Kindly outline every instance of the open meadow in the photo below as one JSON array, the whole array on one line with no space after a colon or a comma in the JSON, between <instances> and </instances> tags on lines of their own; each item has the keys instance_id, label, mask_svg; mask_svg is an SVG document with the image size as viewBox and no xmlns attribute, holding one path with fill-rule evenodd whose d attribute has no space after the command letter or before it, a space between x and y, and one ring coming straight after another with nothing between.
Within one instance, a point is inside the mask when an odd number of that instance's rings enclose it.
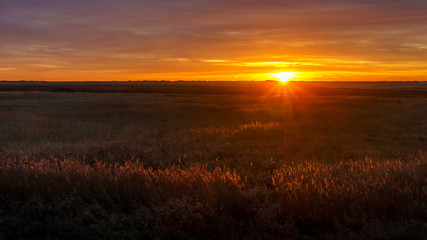
<instances>
[{"instance_id":1,"label":"open meadow","mask_svg":"<svg viewBox=\"0 0 427 240\"><path fill-rule=\"evenodd\" d=\"M132 82L75 83L0 82L0 238L77 239L336 239L427 239L427 84L420 82L289 82L285 84L268 81L262 82Z\"/></svg>"}]
</instances>

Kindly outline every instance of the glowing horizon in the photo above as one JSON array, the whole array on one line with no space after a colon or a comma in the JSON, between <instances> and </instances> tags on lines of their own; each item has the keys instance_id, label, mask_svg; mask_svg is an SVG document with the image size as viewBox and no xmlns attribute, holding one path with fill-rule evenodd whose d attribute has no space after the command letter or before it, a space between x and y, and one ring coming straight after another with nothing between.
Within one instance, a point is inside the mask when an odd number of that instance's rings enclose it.
<instances>
[{"instance_id":1,"label":"glowing horizon","mask_svg":"<svg viewBox=\"0 0 427 240\"><path fill-rule=\"evenodd\" d=\"M287 82L291 80L297 79L297 77L298 73L292 72L280 72L276 73L270 74L274 77L278 79L278 81L282 82L283 83Z\"/></svg>"},{"instance_id":2,"label":"glowing horizon","mask_svg":"<svg viewBox=\"0 0 427 240\"><path fill-rule=\"evenodd\" d=\"M328 0L320 2L306 1L238 1L212 0L202 1L190 0L186 2L166 1L162 2L122 0L65 1L42 0L38 1L0 1L0 80L86 81L171 80L224 80L231 81L272 79L271 74L282 72L296 72L299 76L294 81L427 81L427 32L423 30L427 24L427 2L422 0L396 1L362 1L350 0L340 1Z\"/></svg>"}]
</instances>

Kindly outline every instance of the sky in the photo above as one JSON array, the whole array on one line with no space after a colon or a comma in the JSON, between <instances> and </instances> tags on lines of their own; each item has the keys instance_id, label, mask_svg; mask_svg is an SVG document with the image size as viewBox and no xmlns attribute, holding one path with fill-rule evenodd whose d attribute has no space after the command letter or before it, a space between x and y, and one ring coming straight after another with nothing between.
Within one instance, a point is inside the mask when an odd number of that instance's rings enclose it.
<instances>
[{"instance_id":1,"label":"sky","mask_svg":"<svg viewBox=\"0 0 427 240\"><path fill-rule=\"evenodd\" d=\"M107 0L0 0L0 80L84 81L175 80L264 80L276 78L272 74L280 72L296 72L294 80L359 81L427 81L427 0L325 0L319 1L297 0Z\"/></svg>"}]
</instances>

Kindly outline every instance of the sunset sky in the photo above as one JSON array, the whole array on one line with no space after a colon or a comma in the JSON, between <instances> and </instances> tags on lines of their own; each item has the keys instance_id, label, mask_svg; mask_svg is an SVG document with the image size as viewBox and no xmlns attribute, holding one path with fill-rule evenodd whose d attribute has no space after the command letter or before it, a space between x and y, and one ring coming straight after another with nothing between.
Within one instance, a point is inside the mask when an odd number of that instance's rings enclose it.
<instances>
[{"instance_id":1,"label":"sunset sky","mask_svg":"<svg viewBox=\"0 0 427 240\"><path fill-rule=\"evenodd\" d=\"M274 79L273 74L279 72L296 72L294 80L370 80L374 81L393 80L427 80L427 0L328 0L316 1L300 0L296 1L280 0L76 0L0 0L0 80L51 80L55 81L130 80L259 80Z\"/></svg>"}]
</instances>

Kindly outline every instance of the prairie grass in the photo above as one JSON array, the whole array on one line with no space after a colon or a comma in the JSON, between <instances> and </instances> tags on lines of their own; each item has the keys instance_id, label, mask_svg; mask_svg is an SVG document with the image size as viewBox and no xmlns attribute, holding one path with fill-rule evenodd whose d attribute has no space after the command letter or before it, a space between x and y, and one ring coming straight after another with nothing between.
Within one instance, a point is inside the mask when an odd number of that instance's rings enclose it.
<instances>
[{"instance_id":1,"label":"prairie grass","mask_svg":"<svg viewBox=\"0 0 427 240\"><path fill-rule=\"evenodd\" d=\"M322 164L313 162L285 163L272 172L270 184L260 182L250 184L240 175L230 169L217 167L211 170L205 165L195 164L185 167L173 165L156 169L146 167L138 160L117 164L107 164L101 161L89 164L70 159L43 159L39 161L25 159L8 159L0 163L0 184L3 214L10 218L21 218L42 223L52 216L73 221L77 224L93 224L100 228L117 225L118 229L134 230L136 239L142 231L153 231L149 234L163 234L170 237L232 238L231 233L244 237L291 238L329 233L341 235L365 233L370 224L385 223L406 223L421 229L417 236L421 239L426 236L421 220L425 218L427 199L427 155L423 154L413 161L391 160L377 163L370 159L329 164ZM4 237L10 237L23 226L6 221L2 230ZM53 228L52 237L59 235ZM382 236L369 236L375 238Z\"/></svg>"},{"instance_id":2,"label":"prairie grass","mask_svg":"<svg viewBox=\"0 0 427 240\"><path fill-rule=\"evenodd\" d=\"M0 85L0 239L178 239L427 239L427 97L427 89L413 83L404 84L392 83L339 84L335 83L295 83L293 94L277 91L271 83L188 83L112 84L65 84ZM28 92L14 91L1 92L2 88L13 90L41 90ZM63 88L78 92L61 92Z\"/></svg>"}]
</instances>

